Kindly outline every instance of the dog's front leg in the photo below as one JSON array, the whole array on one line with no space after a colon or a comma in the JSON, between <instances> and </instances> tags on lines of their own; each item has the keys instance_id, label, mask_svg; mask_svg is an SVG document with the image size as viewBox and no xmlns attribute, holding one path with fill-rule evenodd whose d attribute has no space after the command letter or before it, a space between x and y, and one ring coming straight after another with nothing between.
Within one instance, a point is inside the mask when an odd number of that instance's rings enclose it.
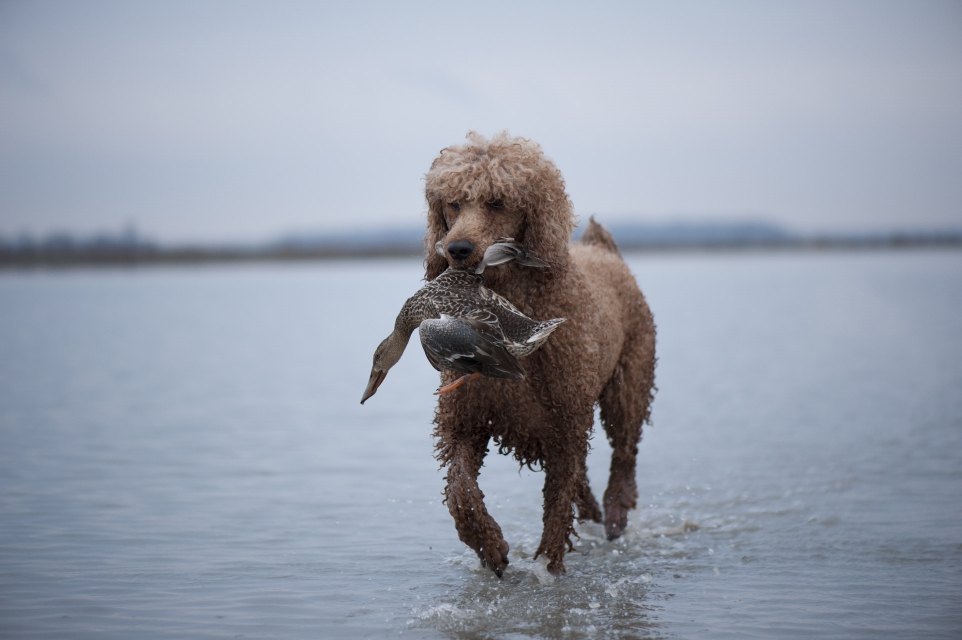
<instances>
[{"instance_id":1,"label":"dog's front leg","mask_svg":"<svg viewBox=\"0 0 962 640\"><path fill-rule=\"evenodd\" d=\"M504 541L500 525L488 514L483 501L484 496L477 482L477 478L486 452L487 442L486 437L483 441L451 443L447 449L447 469L445 495L446 504L453 518L460 539L477 553L483 565L493 570L500 579L508 563L508 544Z\"/></svg>"},{"instance_id":2,"label":"dog's front leg","mask_svg":"<svg viewBox=\"0 0 962 640\"><path fill-rule=\"evenodd\" d=\"M573 526L574 514L573 505L577 497L579 486L578 466L572 459L574 452L558 448L546 452L544 464L545 480L543 491L544 500L543 527L542 539L534 557L536 558L543 553L549 560L547 568L553 574L565 573L563 558L566 552L574 547L569 536L576 533Z\"/></svg>"}]
</instances>

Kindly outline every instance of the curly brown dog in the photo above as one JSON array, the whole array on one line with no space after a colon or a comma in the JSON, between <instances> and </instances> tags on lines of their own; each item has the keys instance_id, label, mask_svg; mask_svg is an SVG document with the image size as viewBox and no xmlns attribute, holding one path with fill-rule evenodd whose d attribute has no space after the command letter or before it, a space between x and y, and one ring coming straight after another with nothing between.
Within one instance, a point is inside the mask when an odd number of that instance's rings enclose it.
<instances>
[{"instance_id":1,"label":"curly brown dog","mask_svg":"<svg viewBox=\"0 0 962 640\"><path fill-rule=\"evenodd\" d=\"M440 396L435 416L438 460L447 467L445 497L460 537L499 578L508 562L508 546L497 523L486 510L477 479L491 439L503 454L512 453L520 463L545 469L543 535L535 556L546 555L550 572L564 573L564 554L573 549L574 518L604 522L609 540L620 536L627 525L627 512L636 506L635 467L642 424L648 420L654 388L655 326L646 302L609 233L592 219L579 242L568 243L576 220L560 172L537 143L501 133L489 140L471 131L466 144L444 148L426 176L427 220L425 278L431 281L449 266L468 267L479 263L486 248L501 237L512 237L549 265L543 270L512 264L486 269L484 285L506 297L531 318L568 318L542 348L523 360L526 378L522 381L482 378ZM586 459L596 403L613 452L603 515L587 481ZM450 383L458 374L445 370L441 382ZM445 250L444 257L434 251L438 241Z\"/></svg>"}]
</instances>

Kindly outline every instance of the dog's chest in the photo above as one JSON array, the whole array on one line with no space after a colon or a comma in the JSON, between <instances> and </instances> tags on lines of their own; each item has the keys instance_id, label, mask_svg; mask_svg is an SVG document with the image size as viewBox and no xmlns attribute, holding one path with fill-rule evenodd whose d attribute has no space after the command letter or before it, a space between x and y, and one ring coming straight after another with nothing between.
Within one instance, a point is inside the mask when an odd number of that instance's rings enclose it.
<instances>
[{"instance_id":1,"label":"dog's chest","mask_svg":"<svg viewBox=\"0 0 962 640\"><path fill-rule=\"evenodd\" d=\"M551 411L543 406L530 382L526 380L521 381L492 379L479 379L463 386L472 388L466 389L460 411L468 414L466 422L472 423L481 431L486 432L489 436L512 442L523 441L541 436L545 426L551 419Z\"/></svg>"}]
</instances>

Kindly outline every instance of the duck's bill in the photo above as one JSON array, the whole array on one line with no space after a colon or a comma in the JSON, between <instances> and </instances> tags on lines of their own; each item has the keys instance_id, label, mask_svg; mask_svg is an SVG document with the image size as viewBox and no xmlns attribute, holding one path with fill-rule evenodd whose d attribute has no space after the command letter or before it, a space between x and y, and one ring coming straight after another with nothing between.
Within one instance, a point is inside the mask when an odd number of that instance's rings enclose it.
<instances>
[{"instance_id":1,"label":"duck's bill","mask_svg":"<svg viewBox=\"0 0 962 640\"><path fill-rule=\"evenodd\" d=\"M385 378L388 372L384 371L372 370L370 378L367 386L360 402L363 405L365 401L375 394L378 388Z\"/></svg>"}]
</instances>

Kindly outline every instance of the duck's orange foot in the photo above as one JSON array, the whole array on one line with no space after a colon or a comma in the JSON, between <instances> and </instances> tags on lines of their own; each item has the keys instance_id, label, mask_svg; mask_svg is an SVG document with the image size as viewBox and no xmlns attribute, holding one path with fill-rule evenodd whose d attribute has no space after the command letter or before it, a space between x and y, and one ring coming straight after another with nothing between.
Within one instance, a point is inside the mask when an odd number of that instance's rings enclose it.
<instances>
[{"instance_id":1,"label":"duck's orange foot","mask_svg":"<svg viewBox=\"0 0 962 640\"><path fill-rule=\"evenodd\" d=\"M480 377L481 373L473 373L471 374L467 374L459 378L453 382L438 389L435 393L436 396L450 391L456 388L468 380Z\"/></svg>"}]
</instances>

